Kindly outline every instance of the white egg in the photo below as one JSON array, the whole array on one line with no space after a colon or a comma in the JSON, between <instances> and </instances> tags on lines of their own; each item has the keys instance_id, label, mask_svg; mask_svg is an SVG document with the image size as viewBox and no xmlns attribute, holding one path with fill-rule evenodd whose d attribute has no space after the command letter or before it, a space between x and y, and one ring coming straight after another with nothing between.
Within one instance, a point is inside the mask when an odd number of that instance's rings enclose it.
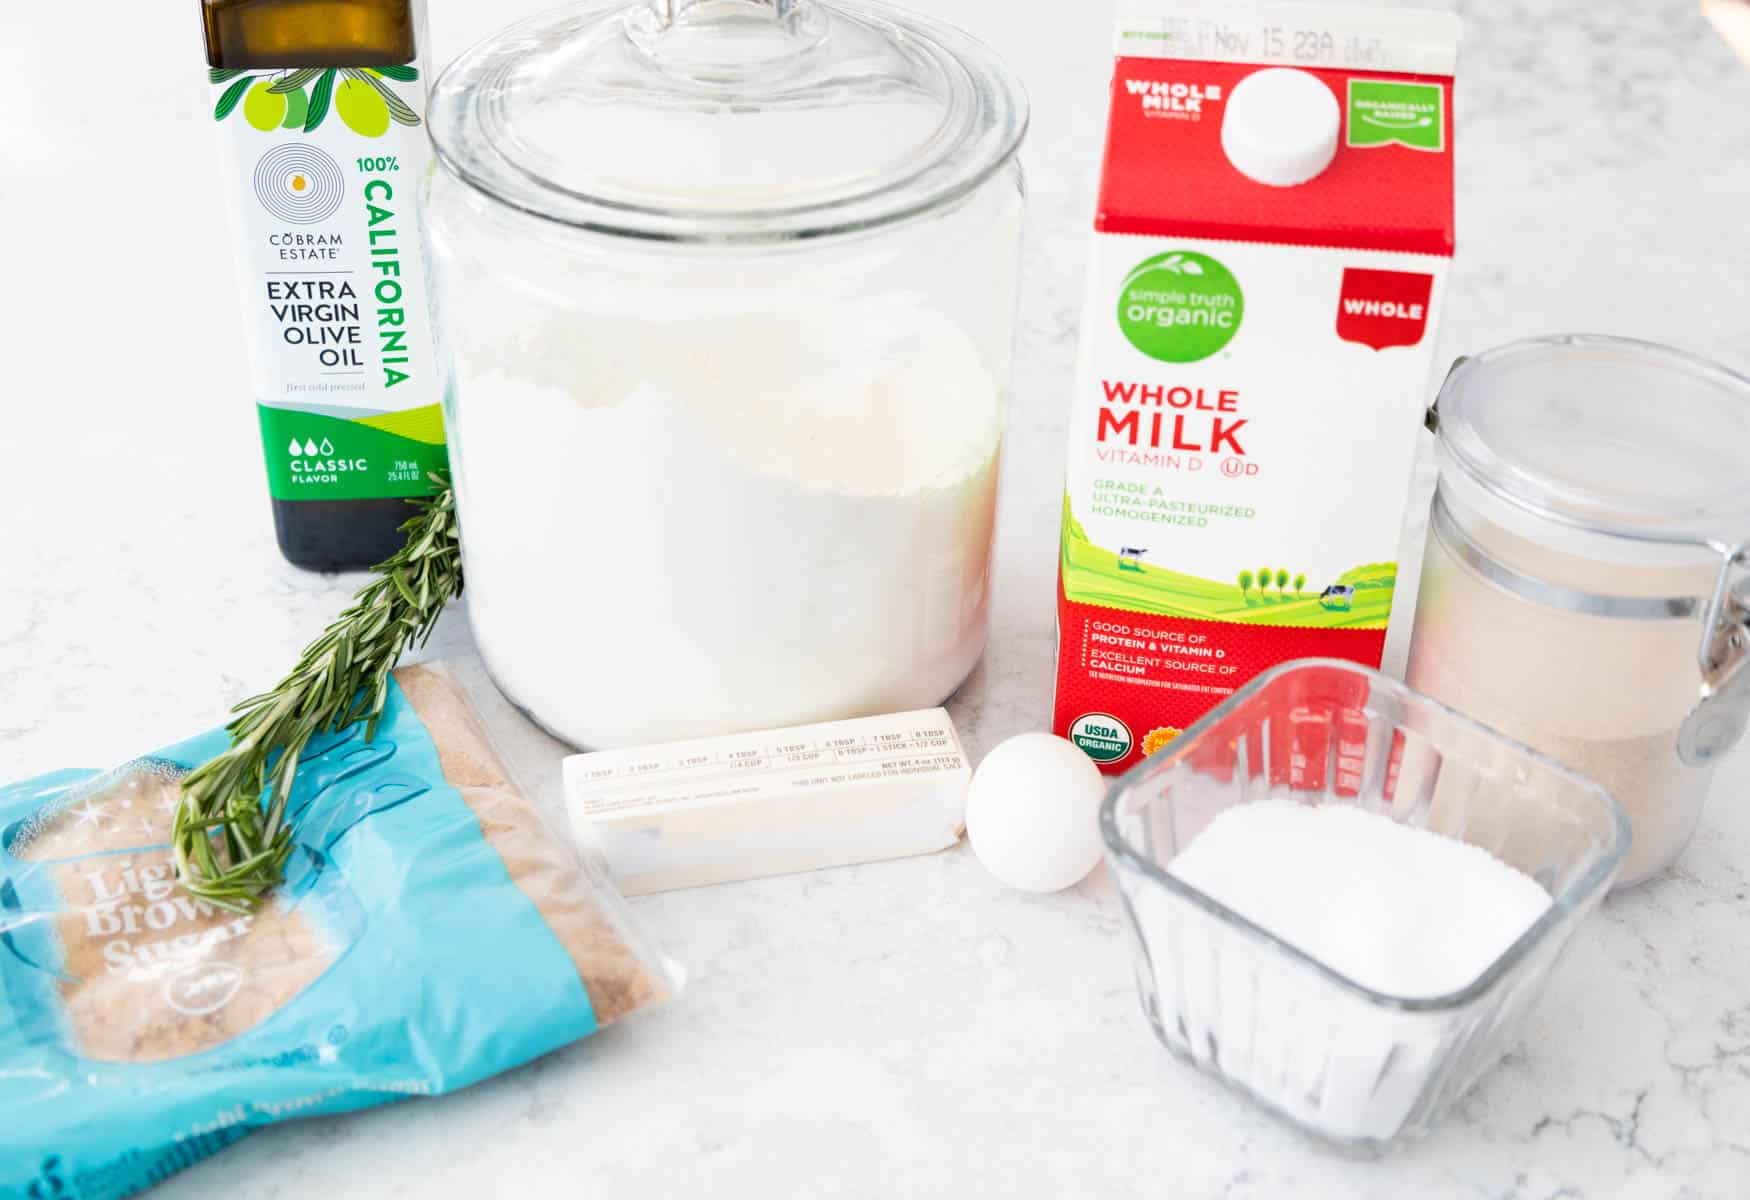
<instances>
[{"instance_id":1,"label":"white egg","mask_svg":"<svg viewBox=\"0 0 1750 1200\"><path fill-rule=\"evenodd\" d=\"M1102 774L1084 752L1064 739L1038 732L1017 735L996 746L977 767L968 790L965 827L974 853L993 876L1012 887L1035 892L1053 892L1075 885L1093 869L1102 854L1097 814L1107 786Z\"/></svg>"}]
</instances>

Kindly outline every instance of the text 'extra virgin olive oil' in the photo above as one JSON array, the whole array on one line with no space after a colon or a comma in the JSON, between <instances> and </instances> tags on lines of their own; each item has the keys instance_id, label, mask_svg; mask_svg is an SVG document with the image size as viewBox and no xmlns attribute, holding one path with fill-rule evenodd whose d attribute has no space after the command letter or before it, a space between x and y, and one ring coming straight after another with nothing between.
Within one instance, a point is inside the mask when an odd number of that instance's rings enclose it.
<instances>
[{"instance_id":1,"label":"text 'extra virgin olive oil'","mask_svg":"<svg viewBox=\"0 0 1750 1200\"><path fill-rule=\"evenodd\" d=\"M398 526L412 514L407 499L431 492L430 472L448 467L440 402L443 388L420 227L419 187L431 152L423 124L427 86L422 5L415 0L204 0L202 6L213 115L223 142L258 414L279 546L290 563L310 569L357 569L388 558L399 545Z\"/></svg>"}]
</instances>

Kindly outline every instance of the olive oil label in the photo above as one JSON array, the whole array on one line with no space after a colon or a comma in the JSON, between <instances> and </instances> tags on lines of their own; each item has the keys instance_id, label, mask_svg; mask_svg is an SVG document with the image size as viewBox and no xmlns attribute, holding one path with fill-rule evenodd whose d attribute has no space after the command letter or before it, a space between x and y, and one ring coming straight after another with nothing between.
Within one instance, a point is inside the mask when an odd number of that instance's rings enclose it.
<instances>
[{"instance_id":1,"label":"olive oil label","mask_svg":"<svg viewBox=\"0 0 1750 1200\"><path fill-rule=\"evenodd\" d=\"M443 384L428 297L428 272L420 230L419 188L430 154L421 115L426 89L418 65L211 71L214 112L225 146L245 324L271 495L278 500L334 500L415 496L430 490L429 474L447 465L441 407Z\"/></svg>"}]
</instances>

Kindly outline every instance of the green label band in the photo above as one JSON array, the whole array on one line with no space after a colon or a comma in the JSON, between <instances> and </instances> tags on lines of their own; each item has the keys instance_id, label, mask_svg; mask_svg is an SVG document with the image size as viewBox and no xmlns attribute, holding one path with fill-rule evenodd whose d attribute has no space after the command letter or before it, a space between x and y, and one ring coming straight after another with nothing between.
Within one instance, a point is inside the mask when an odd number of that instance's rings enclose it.
<instances>
[{"instance_id":1,"label":"green label band","mask_svg":"<svg viewBox=\"0 0 1750 1200\"><path fill-rule=\"evenodd\" d=\"M277 500L335 500L414 497L430 493L430 473L448 468L440 406L435 405L355 419L258 406L270 493Z\"/></svg>"},{"instance_id":2,"label":"green label band","mask_svg":"<svg viewBox=\"0 0 1750 1200\"><path fill-rule=\"evenodd\" d=\"M1396 144L1413 149L1435 152L1444 150L1443 90L1439 84L1380 80L1352 79L1348 81L1347 144L1352 147L1366 147Z\"/></svg>"}]
</instances>

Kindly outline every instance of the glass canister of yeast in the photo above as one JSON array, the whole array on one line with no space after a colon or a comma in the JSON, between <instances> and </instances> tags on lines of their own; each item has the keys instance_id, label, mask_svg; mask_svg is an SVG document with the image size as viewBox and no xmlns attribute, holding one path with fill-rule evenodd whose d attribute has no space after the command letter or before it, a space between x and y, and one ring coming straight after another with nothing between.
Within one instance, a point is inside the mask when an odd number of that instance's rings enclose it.
<instances>
[{"instance_id":1,"label":"glass canister of yeast","mask_svg":"<svg viewBox=\"0 0 1750 1200\"><path fill-rule=\"evenodd\" d=\"M1440 464L1407 675L1410 685L1547 753L1610 789L1630 815L1634 838L1618 886L1641 882L1674 862L1692 838L1721 761L1740 743L1750 711L1750 579L1750 380L1714 363L1663 346L1612 337L1567 335L1516 342L1456 362L1430 416L1439 438Z\"/></svg>"},{"instance_id":2,"label":"glass canister of yeast","mask_svg":"<svg viewBox=\"0 0 1750 1200\"><path fill-rule=\"evenodd\" d=\"M430 125L441 166L430 183L432 238L456 371L447 404L475 639L499 686L540 722L571 743L595 750L933 707L955 690L981 657L988 619L988 572L1013 329L1023 198L1016 155L1026 124L1026 100L1013 76L978 42L929 18L858 0L624 0L545 12L463 53L435 87Z\"/></svg>"}]
</instances>

